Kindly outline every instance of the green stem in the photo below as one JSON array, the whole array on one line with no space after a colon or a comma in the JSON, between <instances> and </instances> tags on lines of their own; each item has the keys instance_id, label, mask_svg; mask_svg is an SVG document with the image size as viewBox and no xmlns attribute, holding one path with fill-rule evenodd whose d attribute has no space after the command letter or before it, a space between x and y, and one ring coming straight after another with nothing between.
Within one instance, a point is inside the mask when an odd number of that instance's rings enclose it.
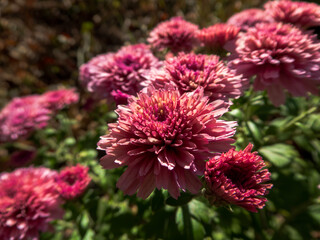
<instances>
[{"instance_id":1,"label":"green stem","mask_svg":"<svg viewBox=\"0 0 320 240\"><path fill-rule=\"evenodd\" d=\"M260 240L267 240L267 238L261 226L259 216L258 214L252 213L250 212L251 217L252 221L253 228L254 228L255 235L255 239Z\"/></svg>"},{"instance_id":2,"label":"green stem","mask_svg":"<svg viewBox=\"0 0 320 240\"><path fill-rule=\"evenodd\" d=\"M193 232L191 220L191 217L189 209L188 204L186 204L182 206L183 219L184 225L184 231L185 239L188 240L193 240Z\"/></svg>"},{"instance_id":3,"label":"green stem","mask_svg":"<svg viewBox=\"0 0 320 240\"><path fill-rule=\"evenodd\" d=\"M248 91L249 96L246 102L244 107L244 111L245 115L244 116L244 120L245 122L249 120L251 117L251 108L250 110L251 105L251 101L254 97L255 96L255 92L253 91L253 87L251 87Z\"/></svg>"},{"instance_id":4,"label":"green stem","mask_svg":"<svg viewBox=\"0 0 320 240\"><path fill-rule=\"evenodd\" d=\"M317 107L314 107L310 109L309 110L302 113L298 116L293 119L287 124L282 128L281 127L280 132L282 132L286 130L296 123L297 122L299 121L308 115L312 113L317 110Z\"/></svg>"}]
</instances>

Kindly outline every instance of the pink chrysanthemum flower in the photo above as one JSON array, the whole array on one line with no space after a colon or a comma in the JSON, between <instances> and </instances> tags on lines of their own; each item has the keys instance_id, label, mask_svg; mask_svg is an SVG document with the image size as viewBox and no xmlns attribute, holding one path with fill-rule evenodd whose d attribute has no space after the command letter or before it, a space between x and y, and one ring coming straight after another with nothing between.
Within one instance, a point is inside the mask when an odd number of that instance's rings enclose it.
<instances>
[{"instance_id":1,"label":"pink chrysanthemum flower","mask_svg":"<svg viewBox=\"0 0 320 240\"><path fill-rule=\"evenodd\" d=\"M269 23L274 22L274 19L264 11L260 9L251 8L253 9L248 9L240 12L231 16L227 22L227 24L233 25L241 28L242 31L246 31L250 28L254 27L257 23Z\"/></svg>"},{"instance_id":2,"label":"pink chrysanthemum flower","mask_svg":"<svg viewBox=\"0 0 320 240\"><path fill-rule=\"evenodd\" d=\"M257 212L257 208L263 208L267 199L263 197L268 193L268 189L272 188L272 184L265 184L264 182L270 180L270 172L266 169L262 169L266 166L262 158L255 152L251 153L253 145L249 144L244 150L236 151L232 149L220 156L213 157L206 164L205 178L206 182L206 190L205 195L209 200L211 204L219 206L219 205L234 204L244 208L249 211Z\"/></svg>"},{"instance_id":3,"label":"pink chrysanthemum flower","mask_svg":"<svg viewBox=\"0 0 320 240\"><path fill-rule=\"evenodd\" d=\"M122 97L125 96L134 95L142 89L141 82L145 80L145 75L151 68L159 68L161 65L157 58L152 53L147 45L143 44L138 44L129 46L123 47L116 53L110 53L102 55L99 55L80 67L80 80L84 86L88 89L88 91L93 93L96 98L102 99L106 98L109 99L113 99L112 93L122 92Z\"/></svg>"},{"instance_id":4,"label":"pink chrysanthemum flower","mask_svg":"<svg viewBox=\"0 0 320 240\"><path fill-rule=\"evenodd\" d=\"M28 137L34 130L44 128L50 119L52 114L67 105L77 102L79 98L77 93L75 93L74 89L67 90L66 88L62 90L50 91L45 93L42 95L32 95L24 97L15 98L2 109L0 113L0 142L6 142Z\"/></svg>"},{"instance_id":5,"label":"pink chrysanthemum flower","mask_svg":"<svg viewBox=\"0 0 320 240\"><path fill-rule=\"evenodd\" d=\"M229 69L223 62L219 60L219 57L214 55L188 54L180 53L177 57L169 58L164 62L164 68L160 71L154 71L149 76L149 81L145 82L145 86L151 83L157 88L162 88L167 84L174 84L179 90L181 94L193 91L199 86L203 87L205 96L208 96L211 102L212 101L220 99L228 102L229 98L237 98L242 94L242 90L246 87L248 81L242 78L242 75L237 75L234 70Z\"/></svg>"},{"instance_id":6,"label":"pink chrysanthemum flower","mask_svg":"<svg viewBox=\"0 0 320 240\"><path fill-rule=\"evenodd\" d=\"M198 43L197 34L198 26L189 22L185 21L182 17L174 17L169 20L161 23L156 26L150 33L148 40L152 47L158 50L163 50L168 49L175 53L182 51L187 52L191 51Z\"/></svg>"},{"instance_id":7,"label":"pink chrysanthemum flower","mask_svg":"<svg viewBox=\"0 0 320 240\"><path fill-rule=\"evenodd\" d=\"M214 50L218 50L223 49L224 46L229 42L235 39L238 34L240 30L240 28L236 26L228 24L220 23L214 25L207 28L202 29L197 32L197 36L201 43L206 47Z\"/></svg>"},{"instance_id":8,"label":"pink chrysanthemum flower","mask_svg":"<svg viewBox=\"0 0 320 240\"><path fill-rule=\"evenodd\" d=\"M255 28L251 29L237 40L236 45L237 46L231 58L230 66L247 77L257 75L254 84L254 90L262 90L266 89L271 100L274 105L279 106L285 102L285 97L284 90L287 89L293 96L306 96L308 92L318 94L317 86L320 84L320 44L316 39L316 37L305 33L289 24L275 23L269 24L258 24Z\"/></svg>"},{"instance_id":9,"label":"pink chrysanthemum flower","mask_svg":"<svg viewBox=\"0 0 320 240\"><path fill-rule=\"evenodd\" d=\"M312 27L320 26L320 6L314 3L300 2L294 2L287 0L280 1L270 1L265 4L266 14L270 15L277 21L285 23L289 23L297 26L301 28L306 29Z\"/></svg>"},{"instance_id":10,"label":"pink chrysanthemum flower","mask_svg":"<svg viewBox=\"0 0 320 240\"><path fill-rule=\"evenodd\" d=\"M51 230L50 221L63 217L63 212L60 206L61 203L54 179L57 173L56 172L46 168L20 168L11 173L4 173L0 174L0 239L12 239L18 240L39 239L39 231L46 231Z\"/></svg>"},{"instance_id":11,"label":"pink chrysanthemum flower","mask_svg":"<svg viewBox=\"0 0 320 240\"><path fill-rule=\"evenodd\" d=\"M68 105L78 102L79 98L78 92L77 94L74 89L59 89L61 90L57 90L49 91L47 92L42 95L43 100L43 104L49 109L55 111L59 110L63 108Z\"/></svg>"},{"instance_id":12,"label":"pink chrysanthemum flower","mask_svg":"<svg viewBox=\"0 0 320 240\"><path fill-rule=\"evenodd\" d=\"M119 118L117 123L109 124L110 133L102 137L98 144L98 149L106 151L106 156L101 158L101 165L107 169L128 166L116 185L126 194L131 195L138 191L137 196L146 199L151 193L155 187L159 189L163 188L168 190L175 199L180 195L180 189L189 191L194 194L198 192L202 185L197 176L203 174L205 167L205 160L216 153L230 149L230 144L234 141L229 137L234 136L236 123L217 119L229 109L221 99L208 104L208 98L204 96L203 89L199 88L195 91L180 95L179 91L168 86L164 89L155 90L152 85L144 92L140 92L137 98L130 98L128 106L120 105L117 111Z\"/></svg>"},{"instance_id":13,"label":"pink chrysanthemum flower","mask_svg":"<svg viewBox=\"0 0 320 240\"><path fill-rule=\"evenodd\" d=\"M32 132L36 129L42 128L46 126L50 118L51 110L47 109L42 103L42 96L38 95L32 95L27 97L15 98L2 109L0 113L0 142L5 142L12 141L16 140L20 138L25 138Z\"/></svg>"},{"instance_id":14,"label":"pink chrysanthemum flower","mask_svg":"<svg viewBox=\"0 0 320 240\"><path fill-rule=\"evenodd\" d=\"M56 178L56 184L61 196L66 199L70 200L75 198L79 196L84 192L91 180L91 179L88 173L89 168L85 166L79 164L71 167L67 167L62 170Z\"/></svg>"}]
</instances>

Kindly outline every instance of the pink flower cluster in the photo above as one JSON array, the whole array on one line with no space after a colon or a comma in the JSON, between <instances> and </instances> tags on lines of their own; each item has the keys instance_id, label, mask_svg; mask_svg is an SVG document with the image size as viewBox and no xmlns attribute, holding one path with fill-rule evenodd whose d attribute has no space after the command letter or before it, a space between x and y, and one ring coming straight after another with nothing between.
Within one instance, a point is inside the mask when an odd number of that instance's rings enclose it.
<instances>
[{"instance_id":1,"label":"pink flower cluster","mask_svg":"<svg viewBox=\"0 0 320 240\"><path fill-rule=\"evenodd\" d=\"M5 142L17 140L17 139L27 137L33 130L42 128L46 126L50 118L51 111L42 105L42 98L36 94L32 96L23 97L19 98L15 98L1 110L0 115L0 142Z\"/></svg>"},{"instance_id":2,"label":"pink flower cluster","mask_svg":"<svg viewBox=\"0 0 320 240\"><path fill-rule=\"evenodd\" d=\"M68 199L72 199L81 195L87 187L91 180L88 174L88 168L78 164L77 166L64 168L60 173L43 167L37 167L21 168L16 170L11 173L4 173L0 174L0 239L16 239L18 240L39 239L39 233L53 229L49 222L56 219L62 218L63 212L61 205L63 202L62 198Z\"/></svg>"},{"instance_id":3,"label":"pink flower cluster","mask_svg":"<svg viewBox=\"0 0 320 240\"><path fill-rule=\"evenodd\" d=\"M65 107L66 106L70 105L79 101L79 96L75 91L75 89L62 89L58 90L48 91L41 96L43 106L44 106L52 111L56 111L61 109Z\"/></svg>"},{"instance_id":4,"label":"pink flower cluster","mask_svg":"<svg viewBox=\"0 0 320 240\"><path fill-rule=\"evenodd\" d=\"M287 0L265 4L266 10L250 9L237 14L230 18L227 23L216 24L200 30L197 26L180 17L176 17L161 23L151 31L148 40L152 50L169 50L162 64L152 55L148 46L141 44L122 48L118 52L98 56L80 68L80 79L86 88L101 98L114 98L120 105L116 111L119 117L117 122L109 124L109 133L98 142L98 149L106 151L106 155L100 159L102 167L109 169L127 166L117 185L126 194L131 195L137 192L137 196L146 199L155 188L166 188L172 197L178 198L181 190L187 190L194 194L198 193L202 185L198 177L205 174L206 182L206 195L211 202L218 205L229 203L239 205L250 211L263 207L266 201L263 197L272 185L263 183L270 179L270 175L263 162L256 152L251 153L252 145L239 152L231 149L236 123L218 119L228 110L232 99L239 98L249 84L249 77L254 81L254 90L267 90L272 103L277 106L285 102L286 91L295 96L306 96L309 92L317 95L320 82L320 43L313 35L294 26L276 21L289 22L301 27L302 23L307 27L317 25L317 6L312 11L310 5L303 3L294 3ZM231 52L225 60L217 56L191 53L200 43L214 51L224 48ZM226 65L223 60L229 61Z\"/></svg>"},{"instance_id":5,"label":"pink flower cluster","mask_svg":"<svg viewBox=\"0 0 320 240\"><path fill-rule=\"evenodd\" d=\"M141 82L145 80L145 76L150 69L154 68L158 68L162 65L152 53L147 45L143 44L138 44L129 46L123 47L117 52L100 55L92 59L87 63L82 65L80 68L80 80L83 86L90 92L94 93L94 97L100 99L114 99L119 103L127 102L125 101L130 95L134 95L142 89Z\"/></svg>"},{"instance_id":6,"label":"pink flower cluster","mask_svg":"<svg viewBox=\"0 0 320 240\"><path fill-rule=\"evenodd\" d=\"M60 90L50 91L40 95L33 95L19 98L15 98L2 109L0 113L0 142L6 142L28 137L35 129L41 129L47 125L53 113L67 105L74 103L78 101L78 94L72 89L64 89Z\"/></svg>"},{"instance_id":7,"label":"pink flower cluster","mask_svg":"<svg viewBox=\"0 0 320 240\"><path fill-rule=\"evenodd\" d=\"M158 50L162 50L169 49L172 53L177 53L181 51L186 52L190 52L193 48L199 44L197 36L198 26L189 22L185 21L182 17L175 17L161 23L152 30L149 35L148 41L152 47Z\"/></svg>"},{"instance_id":8,"label":"pink flower cluster","mask_svg":"<svg viewBox=\"0 0 320 240\"><path fill-rule=\"evenodd\" d=\"M225 23L219 23L200 30L196 25L186 21L181 17L174 17L157 25L150 33L148 41L153 50L160 50L169 49L164 66L153 56L148 46L143 44L124 47L117 52L98 56L80 67L80 79L83 84L95 97L113 99L119 104L126 104L129 97L136 94L151 83L156 87L162 87L169 82L177 87L181 92L192 91L198 86L204 87L206 95L213 99L225 99L239 97L244 89L248 87L250 77L255 77L254 90L267 90L272 103L277 106L285 102L286 90L295 96L305 96L309 93L318 94L319 78L319 41L311 33L300 30L294 26L277 22L291 23L299 27L307 28L319 25L319 6L315 4L284 0L282 1L272 1L265 4L265 10L259 9L248 9L234 15ZM222 48L230 52L228 68L214 57L188 53L200 44L216 52L221 52Z\"/></svg>"},{"instance_id":9,"label":"pink flower cluster","mask_svg":"<svg viewBox=\"0 0 320 240\"><path fill-rule=\"evenodd\" d=\"M288 0L283 0L279 1L270 1L265 4L264 7L266 9L265 14L270 16L278 22L289 23L301 28L306 29L312 27L320 26L320 6L314 3L300 2L296 2Z\"/></svg>"},{"instance_id":10,"label":"pink flower cluster","mask_svg":"<svg viewBox=\"0 0 320 240\"><path fill-rule=\"evenodd\" d=\"M288 24L276 23L261 23L250 29L237 40L236 47L233 52L229 66L247 77L256 76L254 83L254 90L267 90L270 99L274 105L279 106L285 102L285 94L284 90L288 90L293 96L306 96L308 92L315 94L319 93L317 88L320 84L320 43L315 36L304 32L293 26Z\"/></svg>"},{"instance_id":11,"label":"pink flower cluster","mask_svg":"<svg viewBox=\"0 0 320 240\"><path fill-rule=\"evenodd\" d=\"M175 86L180 92L182 94L186 92L191 92L199 87L203 87L205 96L209 97L210 101L221 100L228 102L230 98L239 98L244 88L246 88L248 81L241 76L243 75L236 74L234 70L229 69L219 58L218 56L212 55L192 54L194 53L187 54L181 53L176 57L168 58L164 63L163 70L154 72L149 76L150 78L146 85L151 83L157 88L164 88L165 85L170 84Z\"/></svg>"},{"instance_id":12,"label":"pink flower cluster","mask_svg":"<svg viewBox=\"0 0 320 240\"><path fill-rule=\"evenodd\" d=\"M274 19L268 14L264 11L260 9L252 8L254 9L248 9L244 10L239 13L235 14L231 17L229 19L226 24L228 24L239 27L242 31L246 31L251 28L254 28L256 24L261 23L269 23L274 22Z\"/></svg>"},{"instance_id":13,"label":"pink flower cluster","mask_svg":"<svg viewBox=\"0 0 320 240\"><path fill-rule=\"evenodd\" d=\"M257 212L257 208L263 208L267 199L262 197L268 193L268 189L272 188L272 184L263 183L270 180L270 172L266 169L264 169L265 165L261 157L255 152L251 153L253 145L249 144L244 150L236 151L233 149L229 150L228 152L212 158L206 164L205 178L206 182L206 196L213 205L217 205L234 204L244 208L249 211Z\"/></svg>"},{"instance_id":14,"label":"pink flower cluster","mask_svg":"<svg viewBox=\"0 0 320 240\"><path fill-rule=\"evenodd\" d=\"M224 48L225 45L236 38L240 30L240 28L236 26L229 24L219 23L206 28L201 29L197 32L197 36L201 43L206 47L214 51L218 51Z\"/></svg>"},{"instance_id":15,"label":"pink flower cluster","mask_svg":"<svg viewBox=\"0 0 320 240\"><path fill-rule=\"evenodd\" d=\"M64 199L69 199L67 200L73 199L79 196L84 192L91 180L91 179L88 174L88 172L89 168L79 164L71 167L67 167L62 170L56 178L56 182L58 190L60 194Z\"/></svg>"},{"instance_id":16,"label":"pink flower cluster","mask_svg":"<svg viewBox=\"0 0 320 240\"><path fill-rule=\"evenodd\" d=\"M4 173L0 174L0 239L15 239L20 240L35 239L39 239L39 231L46 231L50 230L50 221L63 217L63 212L60 207L61 201L59 193L56 187L55 178L57 174L55 171L41 167L39 168L24 168L18 169L11 173Z\"/></svg>"},{"instance_id":17,"label":"pink flower cluster","mask_svg":"<svg viewBox=\"0 0 320 240\"><path fill-rule=\"evenodd\" d=\"M140 44L127 46L114 53L99 55L80 67L80 81L85 88L93 94L93 98L113 100L119 104L116 111L119 116L117 122L108 124L108 133L100 138L98 149L107 153L99 160L104 169L126 168L116 184L125 194L148 198L155 189L166 189L173 198L178 199L181 190L197 195L204 186L204 194L211 204L219 206L233 204L253 212L264 207L267 200L265 197L273 186L269 182L271 175L262 159L257 152L252 152L253 145L249 144L244 150L236 151L233 147L236 122L221 119L232 104L232 100L240 97L252 78L254 90L266 90L272 103L277 106L285 103L287 92L294 96L306 96L319 93L320 77L320 42L308 28L320 25L320 7L315 4L285 0L268 2L264 10L250 9L234 15L225 23L221 23L199 30L198 26L177 17L161 23L150 33L148 40L150 45ZM62 169L60 173L46 168L27 168L0 174L0 239L38 239L39 232L50 230L50 221L61 218L63 214L61 207L63 200L72 200L82 195L91 181L88 167L78 165ZM0 113L0 143L28 137L34 130L45 127L53 114L67 105L77 102L79 98L75 89L51 91L43 94L13 99ZM231 50L225 59L213 55L189 53L201 44L213 50ZM34 151L21 151L12 155L12 166L16 166L34 157ZM170 50L163 62L156 58L152 51ZM204 176L204 182L198 177Z\"/></svg>"}]
</instances>

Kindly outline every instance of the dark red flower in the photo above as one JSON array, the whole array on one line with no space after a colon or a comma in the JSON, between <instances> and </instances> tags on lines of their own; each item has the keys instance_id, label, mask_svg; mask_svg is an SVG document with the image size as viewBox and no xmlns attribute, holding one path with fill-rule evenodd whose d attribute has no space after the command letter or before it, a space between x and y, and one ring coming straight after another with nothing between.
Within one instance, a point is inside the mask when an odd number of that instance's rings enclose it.
<instances>
[{"instance_id":1,"label":"dark red flower","mask_svg":"<svg viewBox=\"0 0 320 240\"><path fill-rule=\"evenodd\" d=\"M106 151L106 156L101 158L101 165L107 169L128 166L116 185L126 194L131 195L138 191L137 196L146 199L155 188L166 188L175 199L180 195L180 189L188 190L192 193L197 193L202 185L197 176L203 174L205 167L205 160L217 153L229 150L233 141L230 137L234 135L236 122L217 120L229 108L221 99L208 104L208 98L204 96L203 89L199 88L195 91L180 95L179 91L168 86L163 89L156 90L151 86L145 92L138 93L138 98L130 98L128 106L120 105L116 111L119 116L118 122L109 124L109 134L102 137L98 144L98 149Z\"/></svg>"},{"instance_id":2,"label":"dark red flower","mask_svg":"<svg viewBox=\"0 0 320 240\"><path fill-rule=\"evenodd\" d=\"M53 220L63 217L63 212L60 207L61 201L56 187L55 178L57 173L49 169L41 167L42 168L24 168L18 169L11 173L4 173L0 174L0 239L13 239L18 240L39 239L39 231L48 231L52 227L48 224Z\"/></svg>"},{"instance_id":3,"label":"dark red flower","mask_svg":"<svg viewBox=\"0 0 320 240\"><path fill-rule=\"evenodd\" d=\"M79 196L84 192L91 180L90 175L89 177L88 172L89 168L79 164L71 167L67 167L62 170L56 178L57 187L61 196L66 199L70 200L75 198Z\"/></svg>"},{"instance_id":4,"label":"dark red flower","mask_svg":"<svg viewBox=\"0 0 320 240\"><path fill-rule=\"evenodd\" d=\"M190 52L195 46L199 44L199 42L197 38L197 34L198 26L189 22L185 21L182 17L174 17L169 20L161 23L156 26L150 33L148 40L152 47L158 50L163 50L168 49L175 53L182 51L186 52Z\"/></svg>"},{"instance_id":5,"label":"dark red flower","mask_svg":"<svg viewBox=\"0 0 320 240\"><path fill-rule=\"evenodd\" d=\"M263 208L267 199L263 197L268 193L268 189L272 188L272 184L265 184L264 182L270 180L270 172L266 169L264 169L265 164L260 156L255 152L251 153L253 145L249 144L244 150L236 151L232 149L227 152L212 158L206 164L205 178L206 182L206 189L205 196L207 197L211 204L219 206L220 205L233 204L244 208L249 211L257 212L257 208Z\"/></svg>"}]
</instances>

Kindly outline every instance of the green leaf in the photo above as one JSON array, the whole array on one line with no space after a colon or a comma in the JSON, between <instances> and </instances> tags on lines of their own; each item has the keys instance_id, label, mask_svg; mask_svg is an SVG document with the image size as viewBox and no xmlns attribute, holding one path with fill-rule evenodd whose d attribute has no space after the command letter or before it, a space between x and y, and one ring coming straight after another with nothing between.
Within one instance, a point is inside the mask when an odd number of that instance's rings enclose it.
<instances>
[{"instance_id":1,"label":"green leaf","mask_svg":"<svg viewBox=\"0 0 320 240\"><path fill-rule=\"evenodd\" d=\"M296 125L294 126L296 126L302 130L304 134L304 135L308 135L308 136L312 135L312 131L308 126L303 123L298 122L294 124Z\"/></svg>"},{"instance_id":2,"label":"green leaf","mask_svg":"<svg viewBox=\"0 0 320 240\"><path fill-rule=\"evenodd\" d=\"M70 239L71 240L77 240L81 239L81 237L78 231L74 229L74 231L73 231L71 236Z\"/></svg>"},{"instance_id":3,"label":"green leaf","mask_svg":"<svg viewBox=\"0 0 320 240\"><path fill-rule=\"evenodd\" d=\"M83 239L84 240L94 240L95 233L94 232L92 229L88 229Z\"/></svg>"},{"instance_id":4,"label":"green leaf","mask_svg":"<svg viewBox=\"0 0 320 240\"><path fill-rule=\"evenodd\" d=\"M298 152L297 152L293 146L279 143L280 144L276 144L268 146L263 147L259 149L259 153L261 154L268 160L276 166L278 167L282 167L290 163L294 158L299 156Z\"/></svg>"},{"instance_id":5,"label":"green leaf","mask_svg":"<svg viewBox=\"0 0 320 240\"><path fill-rule=\"evenodd\" d=\"M311 127L311 129L315 132L320 132L320 114L315 114L311 115L309 119Z\"/></svg>"},{"instance_id":6,"label":"green leaf","mask_svg":"<svg viewBox=\"0 0 320 240\"><path fill-rule=\"evenodd\" d=\"M90 149L90 151L88 148L87 150L81 151L79 154L80 158L89 159L95 159L97 155L97 151L95 150Z\"/></svg>"},{"instance_id":7,"label":"green leaf","mask_svg":"<svg viewBox=\"0 0 320 240\"><path fill-rule=\"evenodd\" d=\"M203 226L200 222L195 219L192 219L191 222L192 222L192 226L194 239L203 239L205 235L205 230Z\"/></svg>"},{"instance_id":8,"label":"green leaf","mask_svg":"<svg viewBox=\"0 0 320 240\"><path fill-rule=\"evenodd\" d=\"M111 111L107 113L107 118L111 120L115 120L119 117L118 116L114 111Z\"/></svg>"},{"instance_id":9,"label":"green leaf","mask_svg":"<svg viewBox=\"0 0 320 240\"><path fill-rule=\"evenodd\" d=\"M67 137L69 138L66 138L65 143L67 146L73 146L76 142L77 141L73 138L71 137Z\"/></svg>"},{"instance_id":10,"label":"green leaf","mask_svg":"<svg viewBox=\"0 0 320 240\"><path fill-rule=\"evenodd\" d=\"M80 223L81 228L84 229L88 228L90 222L90 218L88 212L85 211L82 216Z\"/></svg>"},{"instance_id":11,"label":"green leaf","mask_svg":"<svg viewBox=\"0 0 320 240\"><path fill-rule=\"evenodd\" d=\"M318 204L314 205L313 205L308 208L309 213L314 220L319 223L320 226L320 205Z\"/></svg>"},{"instance_id":12,"label":"green leaf","mask_svg":"<svg viewBox=\"0 0 320 240\"><path fill-rule=\"evenodd\" d=\"M293 227L289 225L286 225L285 230L286 234L288 238L288 239L293 240L302 240L304 239L300 234L298 230Z\"/></svg>"},{"instance_id":13,"label":"green leaf","mask_svg":"<svg viewBox=\"0 0 320 240\"><path fill-rule=\"evenodd\" d=\"M228 113L228 114L237 119L242 120L244 117L243 111L242 111L239 109L235 109L229 112Z\"/></svg>"},{"instance_id":14,"label":"green leaf","mask_svg":"<svg viewBox=\"0 0 320 240\"><path fill-rule=\"evenodd\" d=\"M53 128L47 128L44 130L45 134L49 136L50 135L51 136L55 134L56 134L57 130Z\"/></svg>"},{"instance_id":15,"label":"green leaf","mask_svg":"<svg viewBox=\"0 0 320 240\"><path fill-rule=\"evenodd\" d=\"M262 136L261 132L257 125L253 122L252 121L248 121L247 123L247 127L255 143L261 144Z\"/></svg>"},{"instance_id":16,"label":"green leaf","mask_svg":"<svg viewBox=\"0 0 320 240\"><path fill-rule=\"evenodd\" d=\"M194 199L189 203L189 207L191 215L195 217L198 220L203 222L207 224L209 224L211 219L214 217L214 213L212 212L210 208L209 208L202 202L198 200Z\"/></svg>"},{"instance_id":17,"label":"green leaf","mask_svg":"<svg viewBox=\"0 0 320 240\"><path fill-rule=\"evenodd\" d=\"M175 220L179 231L182 235L183 234L184 228L183 220L183 216L182 209L180 208L178 208L176 214Z\"/></svg>"},{"instance_id":18,"label":"green leaf","mask_svg":"<svg viewBox=\"0 0 320 240\"><path fill-rule=\"evenodd\" d=\"M99 201L97 209L97 220L96 224L101 224L103 221L103 219L105 215L108 205L108 200L105 198L101 198Z\"/></svg>"}]
</instances>

